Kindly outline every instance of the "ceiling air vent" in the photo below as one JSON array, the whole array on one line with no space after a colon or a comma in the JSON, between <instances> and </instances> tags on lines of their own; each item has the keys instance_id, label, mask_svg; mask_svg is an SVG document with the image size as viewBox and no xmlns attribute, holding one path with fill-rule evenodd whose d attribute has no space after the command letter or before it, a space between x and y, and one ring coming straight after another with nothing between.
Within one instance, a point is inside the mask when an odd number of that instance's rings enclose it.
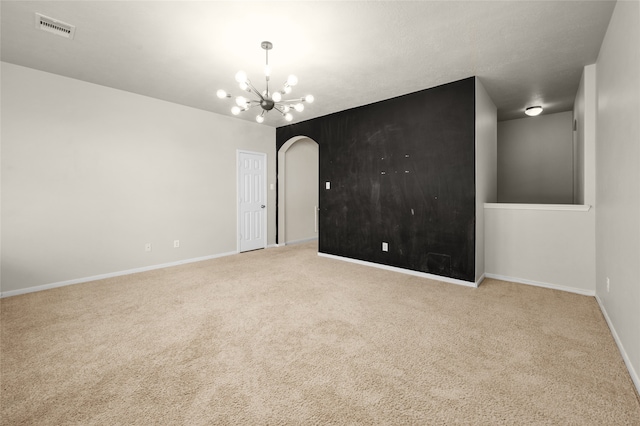
<instances>
[{"instance_id":1,"label":"ceiling air vent","mask_svg":"<svg viewBox=\"0 0 640 426\"><path fill-rule=\"evenodd\" d=\"M35 27L38 29L49 32L68 39L73 39L75 32L75 26L68 24L46 16L36 13L35 16Z\"/></svg>"}]
</instances>

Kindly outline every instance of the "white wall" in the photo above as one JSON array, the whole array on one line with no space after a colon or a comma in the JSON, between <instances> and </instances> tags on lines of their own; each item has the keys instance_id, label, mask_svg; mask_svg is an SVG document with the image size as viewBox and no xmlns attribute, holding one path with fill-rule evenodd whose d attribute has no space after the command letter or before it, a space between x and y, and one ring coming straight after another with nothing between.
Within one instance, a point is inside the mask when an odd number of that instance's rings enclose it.
<instances>
[{"instance_id":1,"label":"white wall","mask_svg":"<svg viewBox=\"0 0 640 426\"><path fill-rule=\"evenodd\" d=\"M0 61L0 297L2 294L2 287L3 289L2 280L2 221L3 223L2 216L3 209L2 194L2 187L3 189L2 180L2 166L3 162L2 157L2 135L1 129L3 128L2 123L2 83L1 85L2 77L2 67Z\"/></svg>"},{"instance_id":2,"label":"white wall","mask_svg":"<svg viewBox=\"0 0 640 426\"><path fill-rule=\"evenodd\" d=\"M486 276L505 280L531 284L589 295L595 295L595 273L594 218L593 211L587 207L566 205L486 204L485 209L485 238Z\"/></svg>"},{"instance_id":3,"label":"white wall","mask_svg":"<svg viewBox=\"0 0 640 426\"><path fill-rule=\"evenodd\" d=\"M596 294L610 324L637 387L640 391L640 157L640 3L636 1L618 1L615 8L597 60L597 145L596 150L597 172L596 185L598 208L596 219ZM610 279L610 291L606 287L606 277Z\"/></svg>"},{"instance_id":4,"label":"white wall","mask_svg":"<svg viewBox=\"0 0 640 426\"><path fill-rule=\"evenodd\" d=\"M575 141L577 147L576 151L579 157L573 161L579 166L574 170L575 186L578 191L575 195L576 204L583 204L594 205L596 194L596 159L596 111L597 107L596 90L596 65L592 64L584 67L578 91L574 103L573 118L576 122Z\"/></svg>"},{"instance_id":5,"label":"white wall","mask_svg":"<svg viewBox=\"0 0 640 426\"><path fill-rule=\"evenodd\" d=\"M485 273L485 252L484 203L497 202L497 109L479 79L475 77L475 108L476 112L475 125L476 173L476 237L475 260L475 282L479 281Z\"/></svg>"},{"instance_id":6,"label":"white wall","mask_svg":"<svg viewBox=\"0 0 640 426\"><path fill-rule=\"evenodd\" d=\"M318 183L319 175L319 148L317 143L309 138L305 138L295 142L285 153L286 159L283 165L286 169L285 176L285 209L286 243L298 242L318 237L316 224L319 189Z\"/></svg>"},{"instance_id":7,"label":"white wall","mask_svg":"<svg viewBox=\"0 0 640 426\"><path fill-rule=\"evenodd\" d=\"M585 101L585 73L583 72L576 97L574 101L573 117L575 126L573 133L573 204L584 204L584 186L585 182L584 169L584 151L585 137L584 133L585 121L585 113L584 109Z\"/></svg>"},{"instance_id":8,"label":"white wall","mask_svg":"<svg viewBox=\"0 0 640 426\"><path fill-rule=\"evenodd\" d=\"M95 276L236 251L236 149L243 149L268 153L268 183L275 183L275 129L207 112L6 63L2 63L2 281L2 294L16 294L30 288L56 285ZM268 193L268 244L275 243L275 190ZM153 252L144 252L145 243L153 243ZM172 248L175 239L180 240L180 249Z\"/></svg>"},{"instance_id":9,"label":"white wall","mask_svg":"<svg viewBox=\"0 0 640 426\"><path fill-rule=\"evenodd\" d=\"M572 128L573 121L571 111L561 113L498 122L498 201L502 203L525 203L552 204L573 203L573 141Z\"/></svg>"}]
</instances>

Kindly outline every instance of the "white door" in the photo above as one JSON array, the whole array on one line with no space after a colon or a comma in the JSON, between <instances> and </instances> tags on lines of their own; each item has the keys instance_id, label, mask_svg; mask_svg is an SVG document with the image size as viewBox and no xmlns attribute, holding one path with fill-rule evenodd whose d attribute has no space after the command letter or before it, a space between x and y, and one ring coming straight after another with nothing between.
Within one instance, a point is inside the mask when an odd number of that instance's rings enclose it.
<instances>
[{"instance_id":1,"label":"white door","mask_svg":"<svg viewBox=\"0 0 640 426\"><path fill-rule=\"evenodd\" d=\"M239 241L238 246L240 252L264 248L266 247L267 231L266 226L267 222L266 213L266 154L262 153L243 151L238 151L238 225Z\"/></svg>"}]
</instances>

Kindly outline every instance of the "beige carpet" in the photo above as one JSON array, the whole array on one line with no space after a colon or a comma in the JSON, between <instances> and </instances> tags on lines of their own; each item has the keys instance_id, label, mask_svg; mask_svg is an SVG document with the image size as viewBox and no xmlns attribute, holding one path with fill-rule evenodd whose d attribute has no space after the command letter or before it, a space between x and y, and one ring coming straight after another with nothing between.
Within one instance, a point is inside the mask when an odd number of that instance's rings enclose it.
<instances>
[{"instance_id":1,"label":"beige carpet","mask_svg":"<svg viewBox=\"0 0 640 426\"><path fill-rule=\"evenodd\" d=\"M478 290L318 257L315 243L245 253L235 256L2 299L1 304L1 393L2 425L231 424L251 425L376 424L541 424L607 425L640 424L640 405L628 373L594 298L487 279Z\"/></svg>"}]
</instances>

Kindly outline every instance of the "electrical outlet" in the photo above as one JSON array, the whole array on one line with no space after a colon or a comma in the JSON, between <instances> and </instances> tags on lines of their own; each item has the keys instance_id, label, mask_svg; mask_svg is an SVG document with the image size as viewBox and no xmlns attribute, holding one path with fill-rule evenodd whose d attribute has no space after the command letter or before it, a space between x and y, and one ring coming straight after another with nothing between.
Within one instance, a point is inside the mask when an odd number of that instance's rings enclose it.
<instances>
[{"instance_id":1,"label":"electrical outlet","mask_svg":"<svg viewBox=\"0 0 640 426\"><path fill-rule=\"evenodd\" d=\"M382 251L384 252L388 252L389 248L388 247L388 243L386 242L382 242Z\"/></svg>"},{"instance_id":2,"label":"electrical outlet","mask_svg":"<svg viewBox=\"0 0 640 426\"><path fill-rule=\"evenodd\" d=\"M178 240L174 240L173 245L174 248L179 248L180 246L180 241Z\"/></svg>"},{"instance_id":3,"label":"electrical outlet","mask_svg":"<svg viewBox=\"0 0 640 426\"><path fill-rule=\"evenodd\" d=\"M152 247L151 243L147 243L145 246L145 250L146 252L150 252L152 251Z\"/></svg>"},{"instance_id":4,"label":"electrical outlet","mask_svg":"<svg viewBox=\"0 0 640 426\"><path fill-rule=\"evenodd\" d=\"M606 290L608 294L610 290L610 280L608 276L606 279Z\"/></svg>"}]
</instances>

